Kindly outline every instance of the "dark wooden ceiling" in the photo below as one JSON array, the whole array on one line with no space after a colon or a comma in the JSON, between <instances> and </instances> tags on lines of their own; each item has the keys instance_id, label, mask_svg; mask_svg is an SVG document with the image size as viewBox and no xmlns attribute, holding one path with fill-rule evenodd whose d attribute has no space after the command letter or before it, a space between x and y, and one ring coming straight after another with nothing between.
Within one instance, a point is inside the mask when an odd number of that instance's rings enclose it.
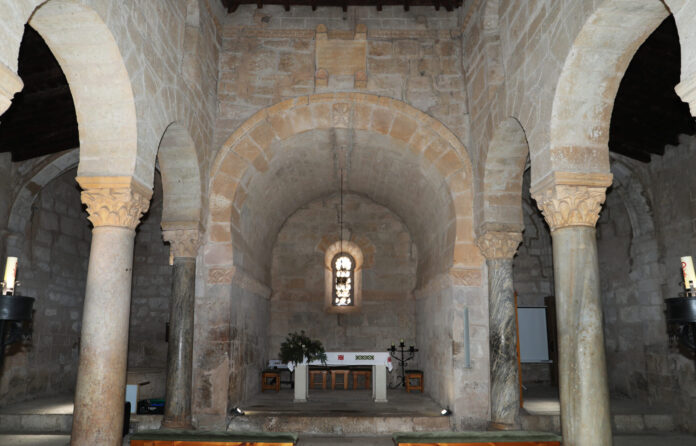
<instances>
[{"instance_id":1,"label":"dark wooden ceiling","mask_svg":"<svg viewBox=\"0 0 696 446\"><path fill-rule=\"evenodd\" d=\"M609 150L619 153L640 161L649 162L651 154L662 155L666 145L678 143L678 134L696 134L696 122L690 113L688 104L682 102L674 90L680 79L680 47L678 33L674 19L671 15L661 24L636 52L622 80L616 97L611 120Z\"/></svg>"},{"instance_id":2,"label":"dark wooden ceiling","mask_svg":"<svg viewBox=\"0 0 696 446\"><path fill-rule=\"evenodd\" d=\"M16 94L9 109L0 118L0 152L12 152L12 161L20 161L77 147L79 143L78 130L74 104L67 81L57 61L44 41L38 33L27 25L20 48L18 64L18 73L24 83L22 91Z\"/></svg>"},{"instance_id":3,"label":"dark wooden ceiling","mask_svg":"<svg viewBox=\"0 0 696 446\"><path fill-rule=\"evenodd\" d=\"M348 6L366 6L375 7L378 11L382 10L383 6L402 6L407 12L411 6L429 6L433 7L437 10L444 8L448 11L452 11L462 5L463 0L221 0L224 7L226 7L229 13L235 12L240 5L251 4L261 8L265 5L283 5L287 12L293 6L311 6L314 11L318 7L341 7L345 12Z\"/></svg>"}]
</instances>

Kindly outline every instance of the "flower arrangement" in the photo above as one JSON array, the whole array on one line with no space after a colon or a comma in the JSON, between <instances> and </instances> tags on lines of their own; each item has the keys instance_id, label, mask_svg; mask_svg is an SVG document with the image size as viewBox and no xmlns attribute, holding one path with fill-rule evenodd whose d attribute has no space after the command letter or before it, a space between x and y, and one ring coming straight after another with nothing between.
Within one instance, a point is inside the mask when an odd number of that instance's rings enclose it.
<instances>
[{"instance_id":1,"label":"flower arrangement","mask_svg":"<svg viewBox=\"0 0 696 446\"><path fill-rule=\"evenodd\" d=\"M324 348L321 342L317 340L313 340L305 335L304 330L299 333L289 333L285 340L281 345L279 356L283 363L288 363L292 362L296 364L304 362L305 358L309 362L319 360L324 364L326 363L326 356Z\"/></svg>"}]
</instances>

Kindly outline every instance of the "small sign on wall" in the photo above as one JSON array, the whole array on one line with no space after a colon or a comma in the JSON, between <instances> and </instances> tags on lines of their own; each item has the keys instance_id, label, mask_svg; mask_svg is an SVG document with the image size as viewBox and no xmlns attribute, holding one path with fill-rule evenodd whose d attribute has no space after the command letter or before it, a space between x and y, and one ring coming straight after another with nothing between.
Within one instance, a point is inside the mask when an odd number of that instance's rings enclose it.
<instances>
[{"instance_id":1,"label":"small sign on wall","mask_svg":"<svg viewBox=\"0 0 696 446\"><path fill-rule=\"evenodd\" d=\"M518 307L518 322L520 353L520 361L523 363L544 363L549 362L549 350L547 334L546 313L546 307Z\"/></svg>"}]
</instances>

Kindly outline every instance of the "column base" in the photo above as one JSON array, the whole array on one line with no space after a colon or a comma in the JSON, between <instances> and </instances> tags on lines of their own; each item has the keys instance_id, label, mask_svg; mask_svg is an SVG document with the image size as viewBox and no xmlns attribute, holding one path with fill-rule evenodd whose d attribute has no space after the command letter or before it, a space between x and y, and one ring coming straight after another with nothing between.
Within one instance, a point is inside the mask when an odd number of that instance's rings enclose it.
<instances>
[{"instance_id":1,"label":"column base","mask_svg":"<svg viewBox=\"0 0 696 446\"><path fill-rule=\"evenodd\" d=\"M490 421L488 424L487 429L489 431L498 431L519 430L520 426L515 424L511 424L499 422Z\"/></svg>"}]
</instances>

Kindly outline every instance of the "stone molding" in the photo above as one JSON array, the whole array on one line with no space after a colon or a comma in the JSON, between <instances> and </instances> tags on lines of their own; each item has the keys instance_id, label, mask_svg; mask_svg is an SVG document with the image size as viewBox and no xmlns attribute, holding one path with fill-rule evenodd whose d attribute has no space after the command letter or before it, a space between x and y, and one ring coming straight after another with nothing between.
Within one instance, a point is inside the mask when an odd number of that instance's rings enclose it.
<instances>
[{"instance_id":1,"label":"stone molding","mask_svg":"<svg viewBox=\"0 0 696 446\"><path fill-rule=\"evenodd\" d=\"M207 283L215 285L222 284L234 284L252 293L267 299L271 296L271 289L239 268L233 267L229 267L227 268L212 268L208 270L208 278Z\"/></svg>"},{"instance_id":2,"label":"stone molding","mask_svg":"<svg viewBox=\"0 0 696 446\"><path fill-rule=\"evenodd\" d=\"M224 32L224 38L237 38L241 37L250 38L267 38L304 39L309 40L316 39L317 33L315 29L272 29L243 26L227 27ZM460 29L423 30L378 29L373 30L367 30L366 36L367 40L378 39L457 39L460 33ZM326 32L329 39L353 39L356 32L348 30L335 30Z\"/></svg>"},{"instance_id":3,"label":"stone molding","mask_svg":"<svg viewBox=\"0 0 696 446\"><path fill-rule=\"evenodd\" d=\"M3 114L10 106L15 93L21 91L24 85L20 77L13 71L4 64L0 63L0 114Z\"/></svg>"},{"instance_id":4,"label":"stone molding","mask_svg":"<svg viewBox=\"0 0 696 446\"><path fill-rule=\"evenodd\" d=\"M554 172L531 188L531 195L536 201L552 232L561 228L573 226L580 226L595 227L603 203L606 197L606 188L612 184L612 175L608 173L586 173Z\"/></svg>"},{"instance_id":5,"label":"stone molding","mask_svg":"<svg viewBox=\"0 0 696 446\"><path fill-rule=\"evenodd\" d=\"M422 286L414 291L414 295L416 299L421 299L428 298L443 291L443 290L457 286L462 287L480 287L482 284L482 274L480 269L452 268L446 273L438 274Z\"/></svg>"},{"instance_id":6,"label":"stone molding","mask_svg":"<svg viewBox=\"0 0 696 446\"><path fill-rule=\"evenodd\" d=\"M170 245L170 254L172 258L196 258L201 242L200 232L196 229L176 229L168 230L164 229L162 233L164 241L168 242Z\"/></svg>"},{"instance_id":7,"label":"stone molding","mask_svg":"<svg viewBox=\"0 0 696 446\"><path fill-rule=\"evenodd\" d=\"M76 180L83 190L81 194L81 201L87 206L88 218L95 227L108 226L124 227L133 230L137 227L143 214L148 210L152 194L152 190L130 177L99 177L77 177Z\"/></svg>"},{"instance_id":8,"label":"stone molding","mask_svg":"<svg viewBox=\"0 0 696 446\"><path fill-rule=\"evenodd\" d=\"M680 97L683 101L689 104L690 108L691 115L696 118L696 72L689 79L681 81L680 83L675 86L675 91Z\"/></svg>"},{"instance_id":9,"label":"stone molding","mask_svg":"<svg viewBox=\"0 0 696 446\"><path fill-rule=\"evenodd\" d=\"M512 259L516 253L518 247L522 241L522 236L521 232L487 231L477 239L477 244L482 253L487 260L500 259Z\"/></svg>"}]
</instances>

